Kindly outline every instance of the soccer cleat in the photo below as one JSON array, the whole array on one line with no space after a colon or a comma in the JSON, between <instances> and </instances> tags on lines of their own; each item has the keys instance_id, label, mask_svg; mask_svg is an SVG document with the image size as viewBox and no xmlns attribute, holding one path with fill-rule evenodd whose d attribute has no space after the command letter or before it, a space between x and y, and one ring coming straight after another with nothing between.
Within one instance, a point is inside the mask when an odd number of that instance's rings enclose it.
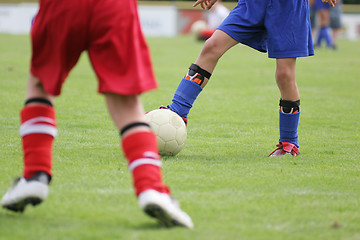
<instances>
[{"instance_id":1,"label":"soccer cleat","mask_svg":"<svg viewBox=\"0 0 360 240\"><path fill-rule=\"evenodd\" d=\"M276 149L268 156L271 157L281 157L288 153L294 156L296 156L300 154L299 150L297 146L291 143L287 142L279 142L278 146L277 144L277 149Z\"/></svg>"},{"instance_id":2,"label":"soccer cleat","mask_svg":"<svg viewBox=\"0 0 360 240\"><path fill-rule=\"evenodd\" d=\"M35 206L39 204L47 198L49 190L50 177L47 173L43 172L39 172L28 180L23 177L20 177L14 180L13 186L8 190L2 198L1 203L2 207L12 211L19 212L23 212L28 204Z\"/></svg>"},{"instance_id":3,"label":"soccer cleat","mask_svg":"<svg viewBox=\"0 0 360 240\"><path fill-rule=\"evenodd\" d=\"M187 126L188 120L186 117L183 117L179 115L181 117L185 124L185 126ZM169 107L171 106L162 106L158 109L168 109L172 111L174 111Z\"/></svg>"},{"instance_id":4,"label":"soccer cleat","mask_svg":"<svg viewBox=\"0 0 360 240\"><path fill-rule=\"evenodd\" d=\"M141 209L147 214L151 217L157 218L159 222L167 227L181 226L192 229L194 225L191 218L188 214L181 210L177 201L170 196L170 195L153 190L147 190L143 192L138 196L138 202Z\"/></svg>"}]
</instances>

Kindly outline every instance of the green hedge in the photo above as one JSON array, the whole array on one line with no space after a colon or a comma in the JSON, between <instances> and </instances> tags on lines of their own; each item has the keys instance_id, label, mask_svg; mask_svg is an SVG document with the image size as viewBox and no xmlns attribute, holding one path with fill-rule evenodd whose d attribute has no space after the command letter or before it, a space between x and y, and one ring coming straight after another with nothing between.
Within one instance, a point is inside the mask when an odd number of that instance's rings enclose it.
<instances>
[{"instance_id":1,"label":"green hedge","mask_svg":"<svg viewBox=\"0 0 360 240\"><path fill-rule=\"evenodd\" d=\"M344 4L360 4L360 0L343 0Z\"/></svg>"}]
</instances>

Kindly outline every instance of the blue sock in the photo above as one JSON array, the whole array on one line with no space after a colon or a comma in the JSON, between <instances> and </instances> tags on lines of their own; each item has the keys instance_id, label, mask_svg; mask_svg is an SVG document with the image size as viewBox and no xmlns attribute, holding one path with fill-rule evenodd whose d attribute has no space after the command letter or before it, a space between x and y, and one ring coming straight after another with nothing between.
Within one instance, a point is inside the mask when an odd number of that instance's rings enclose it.
<instances>
[{"instance_id":1,"label":"blue sock","mask_svg":"<svg viewBox=\"0 0 360 240\"><path fill-rule=\"evenodd\" d=\"M325 28L321 27L317 35L317 40L316 44L319 48L321 45L322 40L325 36L324 33L324 29Z\"/></svg>"},{"instance_id":2,"label":"blue sock","mask_svg":"<svg viewBox=\"0 0 360 240\"><path fill-rule=\"evenodd\" d=\"M331 47L333 45L332 42L331 36L330 33L330 28L327 26L322 28L325 30L323 30L324 32L324 37L326 41L327 45L327 47Z\"/></svg>"},{"instance_id":3,"label":"blue sock","mask_svg":"<svg viewBox=\"0 0 360 240\"><path fill-rule=\"evenodd\" d=\"M193 105L194 102L202 90L202 87L196 83L193 82L184 78L183 78L180 83L176 91L172 100L172 104L170 106L171 109L178 114L183 117L187 117L188 114Z\"/></svg>"},{"instance_id":4,"label":"blue sock","mask_svg":"<svg viewBox=\"0 0 360 240\"><path fill-rule=\"evenodd\" d=\"M293 144L299 147L298 134L298 127L300 115L300 112L294 113L284 113L281 111L279 111L279 121L280 137L279 142L288 142Z\"/></svg>"}]
</instances>

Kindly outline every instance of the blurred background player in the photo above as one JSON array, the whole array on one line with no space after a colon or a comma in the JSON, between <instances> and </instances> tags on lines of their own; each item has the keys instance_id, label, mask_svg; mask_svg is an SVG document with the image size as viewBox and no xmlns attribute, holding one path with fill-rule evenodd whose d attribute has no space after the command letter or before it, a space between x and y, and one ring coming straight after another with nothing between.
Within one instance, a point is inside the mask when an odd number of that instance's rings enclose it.
<instances>
[{"instance_id":1,"label":"blurred background player","mask_svg":"<svg viewBox=\"0 0 360 240\"><path fill-rule=\"evenodd\" d=\"M321 48L322 42L325 41L328 48L334 49L334 44L330 31L330 8L329 4L322 2L322 0L314 0L313 4L313 8L315 12L316 16L318 16L319 28L319 29L316 34L315 47L316 48ZM317 20L312 20L315 21Z\"/></svg>"},{"instance_id":2,"label":"blurred background player","mask_svg":"<svg viewBox=\"0 0 360 240\"><path fill-rule=\"evenodd\" d=\"M337 0L337 5L336 3L335 7L331 8L330 13L330 27L332 31L332 37L333 45L333 49L337 49L338 48L337 44L337 40L339 35L342 31L342 23L341 19L342 13L342 0Z\"/></svg>"},{"instance_id":3,"label":"blurred background player","mask_svg":"<svg viewBox=\"0 0 360 240\"><path fill-rule=\"evenodd\" d=\"M316 12L315 7L315 0L309 0L309 8L310 18L310 22L312 30L312 36L315 36L316 32L317 24Z\"/></svg>"},{"instance_id":4,"label":"blurred background player","mask_svg":"<svg viewBox=\"0 0 360 240\"><path fill-rule=\"evenodd\" d=\"M268 52L268 57L276 59L276 68L275 77L281 96L280 101L279 120L280 136L277 148L268 156L278 157L288 153L294 156L299 155L298 127L300 115L300 98L295 75L296 58L314 55L309 14L308 1L289 0L285 1L275 0L241 0L210 38L206 41L200 54L193 65L192 64L176 90L171 105L166 106L181 116L187 122L188 114L198 96L208 82L217 63L223 54L238 43L242 43L262 52ZM199 5L204 9L210 9L217 0L197 0L193 6ZM337 0L324 0L333 6Z\"/></svg>"},{"instance_id":5,"label":"blurred background player","mask_svg":"<svg viewBox=\"0 0 360 240\"><path fill-rule=\"evenodd\" d=\"M142 92L148 91L157 87L147 46L140 28L135 0L122 1L114 0L95 1L91 0L64 0L60 1L40 0L40 7L31 31L32 47L31 72L29 78L25 105L21 112L21 122L20 133L22 137L24 156L24 167L23 176L17 179L1 200L1 205L9 210L22 212L28 204L36 205L47 199L52 173L52 144L57 132L54 104L55 97L59 95L63 84L70 71L74 67L83 51L88 51L89 57L99 82L99 92L104 94L109 112L116 126L120 131L123 152L128 161L128 167L132 174L135 191L140 207L149 215L156 218L163 224L167 226L177 225L192 228L193 224L191 218L179 208L177 204L170 196L170 189L162 182L161 161L157 148L156 137L146 121L143 108L138 96Z\"/></svg>"},{"instance_id":6,"label":"blurred background player","mask_svg":"<svg viewBox=\"0 0 360 240\"><path fill-rule=\"evenodd\" d=\"M203 25L203 26L200 27L196 33L197 35L197 39L200 40L206 40L211 37L211 36L229 14L230 10L228 9L218 0L212 7L208 12L207 17L207 25L205 21ZM193 23L196 24L198 23Z\"/></svg>"}]
</instances>

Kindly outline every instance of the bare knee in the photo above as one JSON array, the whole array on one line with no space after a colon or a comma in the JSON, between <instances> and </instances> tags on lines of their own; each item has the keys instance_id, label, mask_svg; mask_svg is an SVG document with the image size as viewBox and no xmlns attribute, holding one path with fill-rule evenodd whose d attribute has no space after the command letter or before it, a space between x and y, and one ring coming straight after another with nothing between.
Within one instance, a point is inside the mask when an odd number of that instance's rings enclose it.
<instances>
[{"instance_id":1,"label":"bare knee","mask_svg":"<svg viewBox=\"0 0 360 240\"><path fill-rule=\"evenodd\" d=\"M277 68L275 76L276 76L276 80L279 85L290 84L294 82L295 80L295 74L293 69L285 67L280 67L282 68Z\"/></svg>"},{"instance_id":2,"label":"bare knee","mask_svg":"<svg viewBox=\"0 0 360 240\"><path fill-rule=\"evenodd\" d=\"M279 88L282 94L282 97L288 97L288 93L293 93L290 95L297 93L297 88L295 75L295 71L290 68L284 67L282 68L278 68L276 71L276 81ZM285 99L288 100L292 100L290 99Z\"/></svg>"},{"instance_id":3,"label":"bare knee","mask_svg":"<svg viewBox=\"0 0 360 240\"><path fill-rule=\"evenodd\" d=\"M281 68L276 70L276 79L280 81L286 81L291 78L292 75L290 70L286 68Z\"/></svg>"},{"instance_id":4,"label":"bare knee","mask_svg":"<svg viewBox=\"0 0 360 240\"><path fill-rule=\"evenodd\" d=\"M223 53L224 52L220 51L221 47L218 41L214 38L209 38L205 43L201 52L202 57L206 57L208 59L218 60L222 55Z\"/></svg>"},{"instance_id":5,"label":"bare knee","mask_svg":"<svg viewBox=\"0 0 360 240\"><path fill-rule=\"evenodd\" d=\"M296 63L296 58L289 58L287 59L277 59L277 64L276 71L275 75L277 84L281 93L281 98L284 100L296 101L300 98L298 88L296 82L296 76L295 78L296 73L295 69Z\"/></svg>"}]
</instances>

